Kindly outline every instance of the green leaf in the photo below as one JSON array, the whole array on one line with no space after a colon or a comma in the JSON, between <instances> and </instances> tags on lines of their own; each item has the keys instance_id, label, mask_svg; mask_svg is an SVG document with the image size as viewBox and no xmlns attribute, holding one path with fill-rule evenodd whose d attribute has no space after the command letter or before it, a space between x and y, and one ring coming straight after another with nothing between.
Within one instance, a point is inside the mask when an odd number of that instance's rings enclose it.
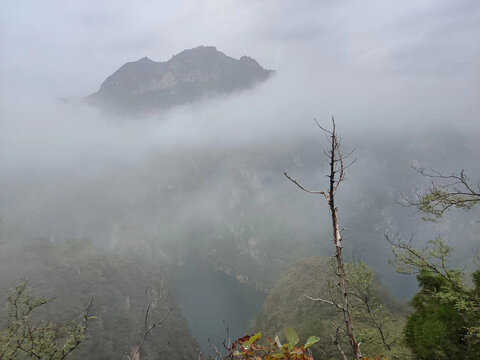
<instances>
[{"instance_id":1,"label":"green leaf","mask_svg":"<svg viewBox=\"0 0 480 360\"><path fill-rule=\"evenodd\" d=\"M286 337L288 341L291 345L295 345L299 342L299 338L298 335L293 328L287 327L284 332Z\"/></svg>"},{"instance_id":2,"label":"green leaf","mask_svg":"<svg viewBox=\"0 0 480 360\"><path fill-rule=\"evenodd\" d=\"M304 346L305 348L305 349L315 344L320 341L320 338L316 336L310 336L306 341Z\"/></svg>"},{"instance_id":3,"label":"green leaf","mask_svg":"<svg viewBox=\"0 0 480 360\"><path fill-rule=\"evenodd\" d=\"M257 341L261 338L262 335L261 332L259 332L253 335L249 338L248 342L250 345Z\"/></svg>"}]
</instances>

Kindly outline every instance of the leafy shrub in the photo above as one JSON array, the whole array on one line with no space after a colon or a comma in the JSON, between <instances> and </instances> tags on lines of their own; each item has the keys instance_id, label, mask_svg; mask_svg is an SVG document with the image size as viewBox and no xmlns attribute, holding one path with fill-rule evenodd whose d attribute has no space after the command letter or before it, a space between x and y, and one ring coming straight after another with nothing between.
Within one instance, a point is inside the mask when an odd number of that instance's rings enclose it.
<instances>
[{"instance_id":1,"label":"leafy shrub","mask_svg":"<svg viewBox=\"0 0 480 360\"><path fill-rule=\"evenodd\" d=\"M234 359L257 360L261 359L270 360L313 360L309 348L321 339L315 336L310 336L303 345L299 345L299 336L291 327L284 330L287 342L282 344L277 336L274 340L270 338L266 337L266 344L260 346L259 341L262 337L261 331L251 336L247 335L236 340L229 348L229 358Z\"/></svg>"}]
</instances>

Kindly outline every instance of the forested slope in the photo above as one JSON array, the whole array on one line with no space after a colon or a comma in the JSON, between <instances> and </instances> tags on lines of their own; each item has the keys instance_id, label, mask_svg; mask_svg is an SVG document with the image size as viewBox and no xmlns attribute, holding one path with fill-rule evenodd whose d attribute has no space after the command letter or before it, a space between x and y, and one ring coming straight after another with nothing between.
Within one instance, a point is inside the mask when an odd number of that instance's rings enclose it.
<instances>
[{"instance_id":1,"label":"forested slope","mask_svg":"<svg viewBox=\"0 0 480 360\"><path fill-rule=\"evenodd\" d=\"M55 302L44 306L38 313L41 319L47 319L60 323L66 323L82 315L91 297L94 304L90 313L97 318L90 321L86 341L71 355L71 359L121 359L139 345L145 331L145 325L149 326L160 319L172 305L174 309L161 325L152 332L142 349L142 357L149 353L151 359L196 359L198 355L196 342L190 335L186 322L178 309L168 267L158 258L149 257L148 251L130 248L123 251L105 251L93 246L89 240L77 239L61 244L52 243L46 240L39 240L26 244L6 244L0 247L0 294L4 294L23 277L28 280L35 294L55 298ZM145 323L145 312L150 304L149 316Z\"/></svg>"}]
</instances>

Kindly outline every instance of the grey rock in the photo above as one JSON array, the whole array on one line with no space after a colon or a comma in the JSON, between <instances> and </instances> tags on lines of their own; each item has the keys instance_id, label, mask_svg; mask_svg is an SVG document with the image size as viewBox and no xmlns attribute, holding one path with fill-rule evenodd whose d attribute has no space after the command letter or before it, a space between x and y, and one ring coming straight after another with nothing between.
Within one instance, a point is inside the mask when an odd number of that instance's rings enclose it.
<instances>
[{"instance_id":1,"label":"grey rock","mask_svg":"<svg viewBox=\"0 0 480 360\"><path fill-rule=\"evenodd\" d=\"M87 102L92 105L108 111L128 115L158 112L176 106L207 98L250 88L260 82L267 80L275 71L263 69L256 60L247 56L243 56L238 60L228 56L211 46L201 46L191 49L182 51L165 62L156 62L146 57L123 65L102 83L99 90L86 98Z\"/></svg>"}]
</instances>

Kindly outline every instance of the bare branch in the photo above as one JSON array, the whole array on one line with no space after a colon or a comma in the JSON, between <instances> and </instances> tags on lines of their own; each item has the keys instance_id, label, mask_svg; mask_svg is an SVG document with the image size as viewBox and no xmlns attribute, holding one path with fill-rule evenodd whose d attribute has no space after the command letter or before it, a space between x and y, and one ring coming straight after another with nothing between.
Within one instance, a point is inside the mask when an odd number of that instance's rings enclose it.
<instances>
[{"instance_id":1,"label":"bare branch","mask_svg":"<svg viewBox=\"0 0 480 360\"><path fill-rule=\"evenodd\" d=\"M223 359L223 356L217 347L212 343L210 335L208 338L208 342L213 351L216 354L217 358L215 358L219 360Z\"/></svg>"},{"instance_id":2,"label":"bare branch","mask_svg":"<svg viewBox=\"0 0 480 360\"><path fill-rule=\"evenodd\" d=\"M455 288L462 294L470 299L470 291L464 286L462 282L452 277L452 270L448 270L447 263L448 257L451 250L439 237L426 243L426 246L420 250L415 249L412 245L413 234L409 241L402 241L397 233L392 239L388 234L383 235L392 246L393 254L395 258L393 262L399 272L408 273L417 272L422 269L426 269L442 278Z\"/></svg>"},{"instance_id":3,"label":"bare branch","mask_svg":"<svg viewBox=\"0 0 480 360\"><path fill-rule=\"evenodd\" d=\"M289 180L295 184L302 190L309 193L314 194L319 194L325 196L326 196L326 193L323 191L315 191L309 190L304 187L295 180L289 176L287 172L285 170L284 174Z\"/></svg>"},{"instance_id":4,"label":"bare branch","mask_svg":"<svg viewBox=\"0 0 480 360\"><path fill-rule=\"evenodd\" d=\"M342 306L332 301L326 299L318 298L314 298L307 295L306 296L309 300L321 302L331 305L337 308L338 309L343 311L344 309Z\"/></svg>"},{"instance_id":5,"label":"bare branch","mask_svg":"<svg viewBox=\"0 0 480 360\"><path fill-rule=\"evenodd\" d=\"M161 319L156 322L155 322L145 331L142 339L139 346L137 348L135 352L133 353L132 358L135 359L135 358L139 353L141 349L144 344L149 333L154 330L154 328L161 325L164 320L168 317L173 310L174 308L172 305L162 317Z\"/></svg>"},{"instance_id":6,"label":"bare branch","mask_svg":"<svg viewBox=\"0 0 480 360\"><path fill-rule=\"evenodd\" d=\"M339 342L339 336L340 332L343 332L343 329L332 320L330 320L335 327L336 328L335 332L335 336L334 336L330 333L331 336L334 344L336 345L341 354L343 359L346 360L347 360L347 358Z\"/></svg>"}]
</instances>

